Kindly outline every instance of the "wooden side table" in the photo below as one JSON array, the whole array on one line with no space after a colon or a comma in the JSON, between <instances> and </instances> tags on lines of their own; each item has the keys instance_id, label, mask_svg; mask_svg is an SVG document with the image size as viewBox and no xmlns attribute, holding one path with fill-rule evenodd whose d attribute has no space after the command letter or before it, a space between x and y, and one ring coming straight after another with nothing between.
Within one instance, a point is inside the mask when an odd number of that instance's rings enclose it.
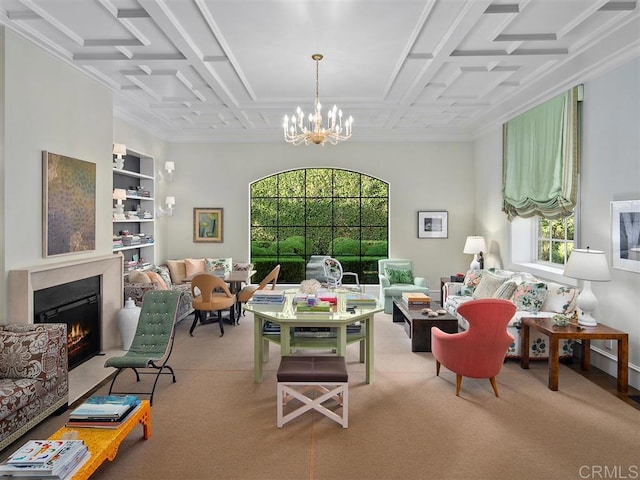
<instances>
[{"instance_id":1,"label":"wooden side table","mask_svg":"<svg viewBox=\"0 0 640 480\"><path fill-rule=\"evenodd\" d=\"M602 324L592 327L580 327L572 324L562 327L554 326L551 318L537 318L527 317L522 319L522 329L520 337L521 345L521 368L529 369L529 347L530 327L548 336L549 340L549 369L548 386L550 390L558 391L559 365L559 339L578 339L582 341L581 352L581 368L588 371L590 367L590 340L617 339L617 352L618 356L617 363L617 390L622 393L628 392L628 334Z\"/></svg>"},{"instance_id":2,"label":"wooden side table","mask_svg":"<svg viewBox=\"0 0 640 480\"><path fill-rule=\"evenodd\" d=\"M446 301L446 297L444 295L444 287L445 283L462 283L464 279L464 277L458 280L459 277L449 276L451 277L440 277L440 289L441 301L441 305L444 305ZM452 279L456 278L456 280Z\"/></svg>"}]
</instances>

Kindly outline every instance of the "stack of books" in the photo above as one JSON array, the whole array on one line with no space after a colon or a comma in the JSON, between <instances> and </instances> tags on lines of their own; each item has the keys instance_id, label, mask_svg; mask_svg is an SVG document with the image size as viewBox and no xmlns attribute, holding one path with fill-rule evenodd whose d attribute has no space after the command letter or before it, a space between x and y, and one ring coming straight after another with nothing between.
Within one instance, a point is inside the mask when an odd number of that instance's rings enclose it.
<instances>
[{"instance_id":1,"label":"stack of books","mask_svg":"<svg viewBox=\"0 0 640 480\"><path fill-rule=\"evenodd\" d=\"M30 440L9 457L6 461L0 464L0 476L11 478L20 478L21 480L40 479L63 480L70 479L90 457L87 447L82 440Z\"/></svg>"},{"instance_id":2,"label":"stack of books","mask_svg":"<svg viewBox=\"0 0 640 480\"><path fill-rule=\"evenodd\" d=\"M417 293L403 292L402 297L402 301L407 308L412 309L420 309L430 307L430 297L423 293Z\"/></svg>"},{"instance_id":3,"label":"stack of books","mask_svg":"<svg viewBox=\"0 0 640 480\"><path fill-rule=\"evenodd\" d=\"M296 306L296 311L300 313L300 312L307 313L326 313L330 312L331 306L330 302L322 301L316 301L312 304L306 303L298 303Z\"/></svg>"},{"instance_id":4,"label":"stack of books","mask_svg":"<svg viewBox=\"0 0 640 480\"><path fill-rule=\"evenodd\" d=\"M346 301L347 301L347 308L363 307L368 308L375 308L377 305L377 301L376 297L366 294L365 293L353 293L348 293Z\"/></svg>"},{"instance_id":5,"label":"stack of books","mask_svg":"<svg viewBox=\"0 0 640 480\"><path fill-rule=\"evenodd\" d=\"M259 290L254 293L252 298L248 303L250 307L266 311L282 311L285 303L285 296L283 291L267 290Z\"/></svg>"},{"instance_id":6,"label":"stack of books","mask_svg":"<svg viewBox=\"0 0 640 480\"><path fill-rule=\"evenodd\" d=\"M250 303L259 304L268 304L275 305L284 304L285 298L284 291L270 290L257 290L253 295Z\"/></svg>"},{"instance_id":7,"label":"stack of books","mask_svg":"<svg viewBox=\"0 0 640 480\"><path fill-rule=\"evenodd\" d=\"M140 404L139 398L135 395L98 395L89 398L72 412L66 425L67 427L76 428L109 428L114 429L119 427L127 418Z\"/></svg>"}]
</instances>

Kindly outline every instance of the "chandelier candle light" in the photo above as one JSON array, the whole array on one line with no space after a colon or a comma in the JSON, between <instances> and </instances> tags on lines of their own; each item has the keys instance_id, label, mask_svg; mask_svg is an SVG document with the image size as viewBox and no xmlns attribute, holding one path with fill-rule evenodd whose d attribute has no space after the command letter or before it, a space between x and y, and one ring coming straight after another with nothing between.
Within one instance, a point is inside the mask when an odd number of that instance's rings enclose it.
<instances>
[{"instance_id":1,"label":"chandelier candle light","mask_svg":"<svg viewBox=\"0 0 640 480\"><path fill-rule=\"evenodd\" d=\"M327 117L326 127L322 127L322 106L319 100L319 61L323 59L323 54L313 54L312 58L316 63L316 80L315 109L313 114L309 114L306 125L305 123L304 112L298 106L296 114L291 116L285 115L283 125L284 133L284 137L287 142L295 145L306 144L304 145L315 144L324 145L327 141L333 145L350 138L352 134L352 129L353 119L351 116L343 123L342 119L343 115L342 110L339 110L336 105L328 112Z\"/></svg>"}]
</instances>

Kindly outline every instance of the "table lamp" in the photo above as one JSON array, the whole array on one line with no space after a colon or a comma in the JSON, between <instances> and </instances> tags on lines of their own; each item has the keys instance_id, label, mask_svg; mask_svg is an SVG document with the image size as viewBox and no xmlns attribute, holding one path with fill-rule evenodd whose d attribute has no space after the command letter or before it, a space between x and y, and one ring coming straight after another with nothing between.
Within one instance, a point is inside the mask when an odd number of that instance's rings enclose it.
<instances>
[{"instance_id":1,"label":"table lamp","mask_svg":"<svg viewBox=\"0 0 640 480\"><path fill-rule=\"evenodd\" d=\"M124 211L123 210L124 207L122 202L127 198L125 189L115 188L113 191L113 199L116 200L116 205L114 205L115 213L119 215L123 215Z\"/></svg>"},{"instance_id":2,"label":"table lamp","mask_svg":"<svg viewBox=\"0 0 640 480\"><path fill-rule=\"evenodd\" d=\"M118 169L124 169L124 157L127 153L126 144L113 144L113 155L117 156L114 162L114 166Z\"/></svg>"},{"instance_id":3,"label":"table lamp","mask_svg":"<svg viewBox=\"0 0 640 480\"><path fill-rule=\"evenodd\" d=\"M591 289L591 281L597 281L602 282L611 280L607 260L603 251L592 250L588 247L585 249L573 249L567 262L564 272L564 276L581 280L583 280L583 287L577 299L577 306L581 311L578 320L579 325L589 327L598 325L591 313L597 309L598 301Z\"/></svg>"},{"instance_id":4,"label":"table lamp","mask_svg":"<svg viewBox=\"0 0 640 480\"><path fill-rule=\"evenodd\" d=\"M487 250L486 244L485 240L483 236L468 236L464 246L463 253L470 254L474 254L474 257L470 265L470 269L473 270L484 269L484 263L483 252Z\"/></svg>"}]
</instances>

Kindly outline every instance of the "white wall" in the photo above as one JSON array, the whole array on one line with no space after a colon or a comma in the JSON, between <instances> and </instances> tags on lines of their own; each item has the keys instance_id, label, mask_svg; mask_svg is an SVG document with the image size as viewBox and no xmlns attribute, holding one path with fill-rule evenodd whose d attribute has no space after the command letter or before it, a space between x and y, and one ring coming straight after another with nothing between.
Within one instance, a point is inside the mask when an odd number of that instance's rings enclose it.
<instances>
[{"instance_id":1,"label":"white wall","mask_svg":"<svg viewBox=\"0 0 640 480\"><path fill-rule=\"evenodd\" d=\"M418 143L412 144L364 144L347 142L337 146L294 146L286 144L170 144L168 157L176 162L172 192L177 201L174 216L167 220L170 226L167 239L169 258L230 256L242 260L249 259L249 184L268 175L295 168L322 167L346 168L370 175L390 183L390 256L414 258L416 274L428 278L436 292L439 288L439 277L464 270L472 258L462 253L465 237L473 232L471 162L471 144L467 142ZM223 243L193 243L193 207L224 208ZM447 210L449 214L449 239L417 239L417 212L422 210Z\"/></svg>"},{"instance_id":2,"label":"white wall","mask_svg":"<svg viewBox=\"0 0 640 480\"><path fill-rule=\"evenodd\" d=\"M3 226L4 242L3 257L5 273L1 294L6 316L6 272L12 269L104 254L111 252L111 195L112 181L100 181L110 177L113 128L112 94L104 87L10 31L4 30L4 137L2 164L4 173L3 202L4 221ZM97 167L97 214L96 251L68 256L43 258L42 239L42 150L53 152L95 163Z\"/></svg>"},{"instance_id":3,"label":"white wall","mask_svg":"<svg viewBox=\"0 0 640 480\"><path fill-rule=\"evenodd\" d=\"M640 199L640 58L632 61L584 84L581 192L580 229L578 233L578 246L604 250L611 264L611 235L610 202L616 200ZM501 162L502 142L501 131L497 129L475 141L474 148L476 223L479 231L486 236L490 247L491 261L508 268L511 263L510 224L501 212ZM600 303L595 316L601 322L629 333L631 371L630 382L638 389L640 385L640 285L640 274L611 268L612 281L608 283L593 283L592 287ZM597 354L592 356L592 363L615 376L615 350L608 350L603 342L591 342Z\"/></svg>"}]
</instances>

